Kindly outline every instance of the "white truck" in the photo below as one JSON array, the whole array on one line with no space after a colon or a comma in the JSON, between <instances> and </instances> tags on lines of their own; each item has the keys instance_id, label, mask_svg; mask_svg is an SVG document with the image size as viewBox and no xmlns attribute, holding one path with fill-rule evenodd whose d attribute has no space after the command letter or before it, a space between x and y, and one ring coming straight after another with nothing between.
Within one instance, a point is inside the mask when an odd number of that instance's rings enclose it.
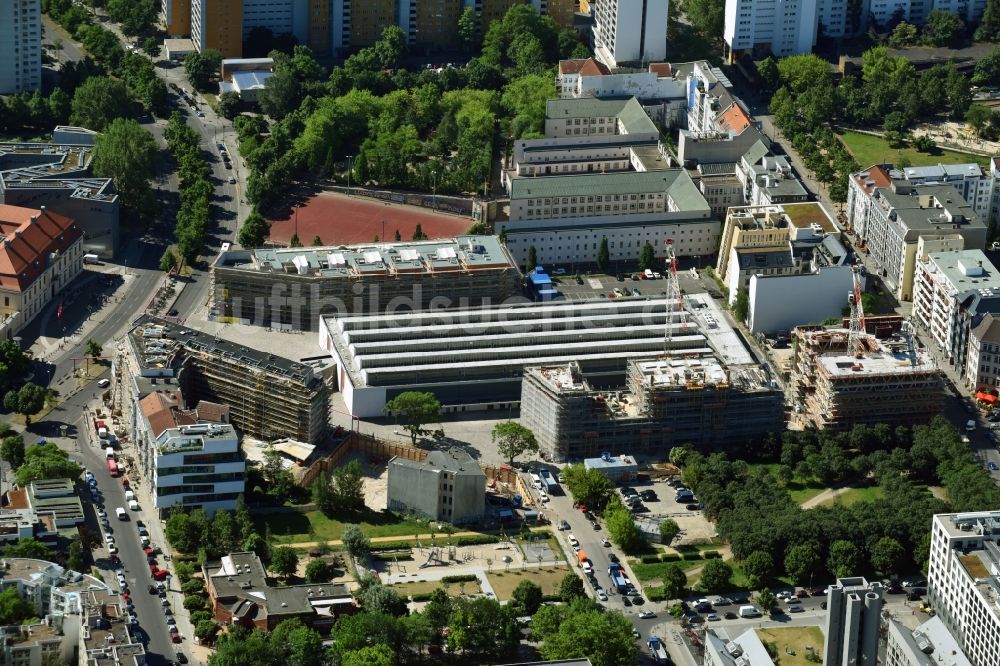
<instances>
[{"instance_id":1,"label":"white truck","mask_svg":"<svg viewBox=\"0 0 1000 666\"><path fill-rule=\"evenodd\" d=\"M654 636L650 636L647 641L649 649L655 663L669 663L669 658L665 646L661 640Z\"/></svg>"},{"instance_id":2,"label":"white truck","mask_svg":"<svg viewBox=\"0 0 1000 666\"><path fill-rule=\"evenodd\" d=\"M118 519L124 521L128 519L127 513L126 513L125 509L121 507L117 507L115 511Z\"/></svg>"},{"instance_id":3,"label":"white truck","mask_svg":"<svg viewBox=\"0 0 1000 666\"><path fill-rule=\"evenodd\" d=\"M83 264L96 264L100 263L100 259L99 255L91 253L83 254Z\"/></svg>"},{"instance_id":4,"label":"white truck","mask_svg":"<svg viewBox=\"0 0 1000 666\"><path fill-rule=\"evenodd\" d=\"M754 618L762 616L760 612L756 607L752 605L744 605L739 607L739 616L742 618Z\"/></svg>"}]
</instances>

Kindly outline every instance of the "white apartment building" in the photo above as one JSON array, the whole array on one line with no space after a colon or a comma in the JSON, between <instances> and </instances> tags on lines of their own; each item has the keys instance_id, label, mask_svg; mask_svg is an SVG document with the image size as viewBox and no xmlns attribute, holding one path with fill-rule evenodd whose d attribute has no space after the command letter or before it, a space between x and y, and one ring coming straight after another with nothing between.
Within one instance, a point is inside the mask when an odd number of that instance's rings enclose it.
<instances>
[{"instance_id":1,"label":"white apartment building","mask_svg":"<svg viewBox=\"0 0 1000 666\"><path fill-rule=\"evenodd\" d=\"M949 631L939 617L933 617L912 632L895 619L889 619L887 624L885 666L973 666Z\"/></svg>"},{"instance_id":2,"label":"white apartment building","mask_svg":"<svg viewBox=\"0 0 1000 666\"><path fill-rule=\"evenodd\" d=\"M970 290L995 291L1000 295L1000 272L989 261L984 253L977 249L970 250L958 249L947 251L923 252L918 248L914 275L913 298L913 316L925 326L938 346L953 363L957 353L956 345L966 342L967 335L958 334L963 321L959 314L959 308Z\"/></svg>"},{"instance_id":3,"label":"white apartment building","mask_svg":"<svg viewBox=\"0 0 1000 666\"><path fill-rule=\"evenodd\" d=\"M732 63L745 53L768 52L781 56L811 52L821 31L825 38L851 37L868 29L871 24L882 29L899 14L905 21L921 26L931 11L939 10L958 15L965 23L974 24L980 20L987 0L727 0L724 33L726 56Z\"/></svg>"},{"instance_id":4,"label":"white apartment building","mask_svg":"<svg viewBox=\"0 0 1000 666\"><path fill-rule=\"evenodd\" d=\"M903 169L904 178L913 185L947 184L953 186L972 207L978 216L985 221L990 220L992 215L992 201L997 182L992 176L984 173L982 167L974 163L954 165L939 164L934 166L910 167Z\"/></svg>"},{"instance_id":5,"label":"white apartment building","mask_svg":"<svg viewBox=\"0 0 1000 666\"><path fill-rule=\"evenodd\" d=\"M627 63L662 61L666 55L668 8L670 0L601 0L595 6L593 31L595 56L608 67L615 68Z\"/></svg>"},{"instance_id":6,"label":"white apartment building","mask_svg":"<svg viewBox=\"0 0 1000 666\"><path fill-rule=\"evenodd\" d=\"M977 391L982 387L1000 388L1000 316L988 313L981 318L980 324L970 331L968 339L966 361L963 374L968 389Z\"/></svg>"},{"instance_id":7,"label":"white apartment building","mask_svg":"<svg viewBox=\"0 0 1000 666\"><path fill-rule=\"evenodd\" d=\"M151 483L154 506L162 514L175 505L190 508L201 507L211 514L218 510L231 510L235 508L237 497L245 491L246 464L241 451L239 438L233 426L225 422L228 417L228 407L202 400L196 410L184 410L180 390L158 390L148 394L138 402L140 414L137 414L136 443L139 454L139 468Z\"/></svg>"},{"instance_id":8,"label":"white apartment building","mask_svg":"<svg viewBox=\"0 0 1000 666\"><path fill-rule=\"evenodd\" d=\"M1000 510L935 515L932 522L930 555L928 567L928 600L947 629L955 638L971 662L977 666L1000 666L1000 550Z\"/></svg>"},{"instance_id":9,"label":"white apartment building","mask_svg":"<svg viewBox=\"0 0 1000 666\"><path fill-rule=\"evenodd\" d=\"M623 99L549 99L546 104L545 134L546 138L569 137L591 137L591 141L606 140L617 135L628 135L635 140L658 140L659 132L636 98Z\"/></svg>"},{"instance_id":10,"label":"white apartment building","mask_svg":"<svg viewBox=\"0 0 1000 666\"><path fill-rule=\"evenodd\" d=\"M592 58L560 61L556 79L556 88L560 97L564 99L587 97L605 98L618 97L636 97L650 118L660 125L673 126L682 123L686 108L688 77L685 64L676 67L668 63L650 63L647 71L611 73L604 64Z\"/></svg>"},{"instance_id":11,"label":"white apartment building","mask_svg":"<svg viewBox=\"0 0 1000 666\"><path fill-rule=\"evenodd\" d=\"M29 92L39 89L41 85L41 61L42 57L41 36L41 0L0 0L0 94L12 94L22 92Z\"/></svg>"},{"instance_id":12,"label":"white apartment building","mask_svg":"<svg viewBox=\"0 0 1000 666\"><path fill-rule=\"evenodd\" d=\"M808 193L792 172L792 168L786 157L771 155L768 146L758 140L740 159L736 164L736 177L742 185L744 202L750 206L767 206L808 201Z\"/></svg>"}]
</instances>

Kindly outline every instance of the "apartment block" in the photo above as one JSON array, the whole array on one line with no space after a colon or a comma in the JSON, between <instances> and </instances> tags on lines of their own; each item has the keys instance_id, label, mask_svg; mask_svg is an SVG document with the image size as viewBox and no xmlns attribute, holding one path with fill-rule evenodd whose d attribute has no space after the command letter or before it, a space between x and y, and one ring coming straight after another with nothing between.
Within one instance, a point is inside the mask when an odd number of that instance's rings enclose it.
<instances>
[{"instance_id":1,"label":"apartment block","mask_svg":"<svg viewBox=\"0 0 1000 666\"><path fill-rule=\"evenodd\" d=\"M324 436L328 420L329 390L323 378L316 374L312 367L178 326L173 322L144 315L135 321L120 347L116 363L125 387L123 405L133 438L138 434L141 399L162 388L181 390L186 403L197 407L204 401L228 406L231 423L243 433L266 441L287 437L308 443L316 443Z\"/></svg>"},{"instance_id":2,"label":"apartment block","mask_svg":"<svg viewBox=\"0 0 1000 666\"><path fill-rule=\"evenodd\" d=\"M980 291L987 295L1000 295L1000 274L981 250L952 250L923 254L919 252L915 269L913 303L913 316L929 330L935 343L953 363L960 354L956 346L968 342L968 332L959 331L965 321L959 311L971 291Z\"/></svg>"},{"instance_id":3,"label":"apartment block","mask_svg":"<svg viewBox=\"0 0 1000 666\"><path fill-rule=\"evenodd\" d=\"M886 641L885 666L973 666L961 647L939 617L933 617L911 631L895 619L889 619L886 626Z\"/></svg>"},{"instance_id":4,"label":"apartment block","mask_svg":"<svg viewBox=\"0 0 1000 666\"><path fill-rule=\"evenodd\" d=\"M666 57L667 38L668 0L602 0L595 5L593 31L595 57L609 67L614 68L630 63L641 63L661 61Z\"/></svg>"},{"instance_id":5,"label":"apartment block","mask_svg":"<svg viewBox=\"0 0 1000 666\"><path fill-rule=\"evenodd\" d=\"M161 9L167 34L171 37L185 37L191 35L191 18L192 0L161 0Z\"/></svg>"},{"instance_id":6,"label":"apartment block","mask_svg":"<svg viewBox=\"0 0 1000 666\"><path fill-rule=\"evenodd\" d=\"M899 300L911 300L918 243L920 239L957 237L961 239L962 249L981 249L985 247L987 228L984 222L953 185L914 185L902 177L903 173L887 165L877 165L850 178L847 205L849 226L857 233L862 250L869 253L880 269L885 283Z\"/></svg>"},{"instance_id":7,"label":"apartment block","mask_svg":"<svg viewBox=\"0 0 1000 666\"><path fill-rule=\"evenodd\" d=\"M463 236L456 239L318 248L296 248L222 252L211 268L212 313L223 320L295 330L317 330L320 316L354 312L381 312L404 305L409 309L424 309L430 307L468 307L502 302L520 294L520 271L505 247L493 236Z\"/></svg>"},{"instance_id":8,"label":"apartment block","mask_svg":"<svg viewBox=\"0 0 1000 666\"><path fill-rule=\"evenodd\" d=\"M967 348L966 361L962 370L962 375L968 388L977 390L982 387L1000 388L1000 316L989 313L982 318L980 323L969 332Z\"/></svg>"},{"instance_id":9,"label":"apartment block","mask_svg":"<svg viewBox=\"0 0 1000 666\"><path fill-rule=\"evenodd\" d=\"M191 0L190 11L191 28L190 26L191 39L195 47L200 52L210 48L218 51L225 58L242 56L244 0Z\"/></svg>"},{"instance_id":10,"label":"apartment block","mask_svg":"<svg viewBox=\"0 0 1000 666\"><path fill-rule=\"evenodd\" d=\"M921 26L931 11L938 10L954 14L968 24L975 24L981 19L987 0L727 0L724 33L726 56L731 63L745 54L757 56L768 53L784 56L810 52L816 44L818 38L850 38L872 27L884 31L897 16L908 22Z\"/></svg>"},{"instance_id":11,"label":"apartment block","mask_svg":"<svg viewBox=\"0 0 1000 666\"><path fill-rule=\"evenodd\" d=\"M613 73L601 62L593 58L560 61L556 79L556 90L562 99L594 97L598 98L635 97L651 119L662 126L673 126L681 124L686 108L688 73L686 66L695 64L672 65L668 63L650 63L646 71L619 72Z\"/></svg>"},{"instance_id":12,"label":"apartment block","mask_svg":"<svg viewBox=\"0 0 1000 666\"><path fill-rule=\"evenodd\" d=\"M823 663L831 666L840 665L874 666L880 662L878 658L883 598L883 586L877 582L870 582L862 577L838 579L829 589L827 596L827 612Z\"/></svg>"},{"instance_id":13,"label":"apartment block","mask_svg":"<svg viewBox=\"0 0 1000 666\"><path fill-rule=\"evenodd\" d=\"M751 628L744 631L738 635L732 635L729 629L722 628L705 631L705 652L703 666L774 666L774 662L755 630ZM732 630L733 634L739 630Z\"/></svg>"},{"instance_id":14,"label":"apartment block","mask_svg":"<svg viewBox=\"0 0 1000 666\"><path fill-rule=\"evenodd\" d=\"M878 339L866 333L853 334L848 329L836 327L804 326L792 330L793 363L790 381L791 394L790 401L796 417L806 425L821 429L847 430L859 423L884 423L909 426L927 422L942 411L944 400L944 385L942 373L926 350L917 348L906 330L886 339Z\"/></svg>"},{"instance_id":15,"label":"apartment block","mask_svg":"<svg viewBox=\"0 0 1000 666\"><path fill-rule=\"evenodd\" d=\"M942 514L935 515L932 522L930 554L928 566L928 600L947 629L955 638L970 662L976 666L997 666L1000 662L1000 652L996 649L1000 642L1000 511Z\"/></svg>"},{"instance_id":16,"label":"apartment block","mask_svg":"<svg viewBox=\"0 0 1000 666\"><path fill-rule=\"evenodd\" d=\"M388 477L387 498L389 510L415 514L435 520L456 524L478 523L482 520L485 510L486 477L479 465L465 450L454 447L444 451L438 450L432 451L421 461L396 457L388 462Z\"/></svg>"},{"instance_id":17,"label":"apartment block","mask_svg":"<svg viewBox=\"0 0 1000 666\"><path fill-rule=\"evenodd\" d=\"M42 57L41 34L41 0L0 0L0 94L11 94L38 90L41 85L41 67Z\"/></svg>"},{"instance_id":18,"label":"apartment block","mask_svg":"<svg viewBox=\"0 0 1000 666\"><path fill-rule=\"evenodd\" d=\"M10 339L36 317L82 271L82 232L74 220L47 210L44 205L37 209L0 204L0 299L0 336Z\"/></svg>"},{"instance_id":19,"label":"apartment block","mask_svg":"<svg viewBox=\"0 0 1000 666\"><path fill-rule=\"evenodd\" d=\"M802 184L794 175L790 164L785 156L771 155L769 146L764 142L758 140L740 159L736 165L736 175L744 189L743 193L744 201L751 206L766 206L807 201L809 196Z\"/></svg>"}]
</instances>

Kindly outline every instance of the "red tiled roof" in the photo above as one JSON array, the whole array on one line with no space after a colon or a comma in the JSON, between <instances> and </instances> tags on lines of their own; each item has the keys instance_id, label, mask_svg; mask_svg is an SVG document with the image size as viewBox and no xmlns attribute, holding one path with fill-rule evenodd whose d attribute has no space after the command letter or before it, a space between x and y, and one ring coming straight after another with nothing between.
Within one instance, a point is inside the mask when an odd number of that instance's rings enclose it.
<instances>
[{"instance_id":1,"label":"red tiled roof","mask_svg":"<svg viewBox=\"0 0 1000 666\"><path fill-rule=\"evenodd\" d=\"M656 73L658 77L673 77L671 63L650 63L648 66L648 72Z\"/></svg>"},{"instance_id":2,"label":"red tiled roof","mask_svg":"<svg viewBox=\"0 0 1000 666\"><path fill-rule=\"evenodd\" d=\"M865 191L870 196L875 188L882 188L891 186L892 180L887 170L881 165L874 165L865 170L869 174L867 178L859 176L856 177L857 182Z\"/></svg>"},{"instance_id":3,"label":"red tiled roof","mask_svg":"<svg viewBox=\"0 0 1000 666\"><path fill-rule=\"evenodd\" d=\"M739 134L751 124L751 120L749 116L737 103L733 103L732 105L717 117L716 122L721 131L730 132L735 134Z\"/></svg>"},{"instance_id":4,"label":"red tiled roof","mask_svg":"<svg viewBox=\"0 0 1000 666\"><path fill-rule=\"evenodd\" d=\"M606 75L610 74L610 70L603 64L597 61L593 58L579 59L561 60L559 64L559 71L561 75L574 74L580 74L586 76L593 76Z\"/></svg>"},{"instance_id":5,"label":"red tiled roof","mask_svg":"<svg viewBox=\"0 0 1000 666\"><path fill-rule=\"evenodd\" d=\"M0 204L0 288L10 291L24 291L49 265L48 256L54 252L63 252L83 235L73 219L50 211Z\"/></svg>"},{"instance_id":6,"label":"red tiled roof","mask_svg":"<svg viewBox=\"0 0 1000 666\"><path fill-rule=\"evenodd\" d=\"M218 403L205 400L201 400L198 404L196 408L197 415L200 420L216 422L221 423L228 422L229 410L229 406Z\"/></svg>"},{"instance_id":7,"label":"red tiled roof","mask_svg":"<svg viewBox=\"0 0 1000 666\"><path fill-rule=\"evenodd\" d=\"M155 391L141 399L139 404L143 414L149 422L154 437L159 437L165 430L178 426L174 411L182 406L182 397L181 392L175 389L168 391Z\"/></svg>"}]
</instances>

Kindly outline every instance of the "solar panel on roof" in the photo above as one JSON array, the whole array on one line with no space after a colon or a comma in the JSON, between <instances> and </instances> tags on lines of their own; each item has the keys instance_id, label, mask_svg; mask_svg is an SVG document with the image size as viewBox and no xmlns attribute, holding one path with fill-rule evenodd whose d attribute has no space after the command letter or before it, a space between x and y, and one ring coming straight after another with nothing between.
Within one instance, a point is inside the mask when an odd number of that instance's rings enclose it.
<instances>
[{"instance_id":1,"label":"solar panel on roof","mask_svg":"<svg viewBox=\"0 0 1000 666\"><path fill-rule=\"evenodd\" d=\"M401 249L399 252L401 262L402 261L415 261L419 259L419 254L416 250L412 249Z\"/></svg>"},{"instance_id":2,"label":"solar panel on roof","mask_svg":"<svg viewBox=\"0 0 1000 666\"><path fill-rule=\"evenodd\" d=\"M339 266L346 266L346 260L345 256L341 253L329 253L327 256L328 263L330 267Z\"/></svg>"},{"instance_id":3,"label":"solar panel on roof","mask_svg":"<svg viewBox=\"0 0 1000 666\"><path fill-rule=\"evenodd\" d=\"M451 247L442 247L437 250L436 257L439 259L453 259L457 257L455 249Z\"/></svg>"},{"instance_id":4,"label":"solar panel on roof","mask_svg":"<svg viewBox=\"0 0 1000 666\"><path fill-rule=\"evenodd\" d=\"M382 258L379 252L375 251L368 251L364 253L364 258L366 263L378 263L382 261Z\"/></svg>"}]
</instances>

